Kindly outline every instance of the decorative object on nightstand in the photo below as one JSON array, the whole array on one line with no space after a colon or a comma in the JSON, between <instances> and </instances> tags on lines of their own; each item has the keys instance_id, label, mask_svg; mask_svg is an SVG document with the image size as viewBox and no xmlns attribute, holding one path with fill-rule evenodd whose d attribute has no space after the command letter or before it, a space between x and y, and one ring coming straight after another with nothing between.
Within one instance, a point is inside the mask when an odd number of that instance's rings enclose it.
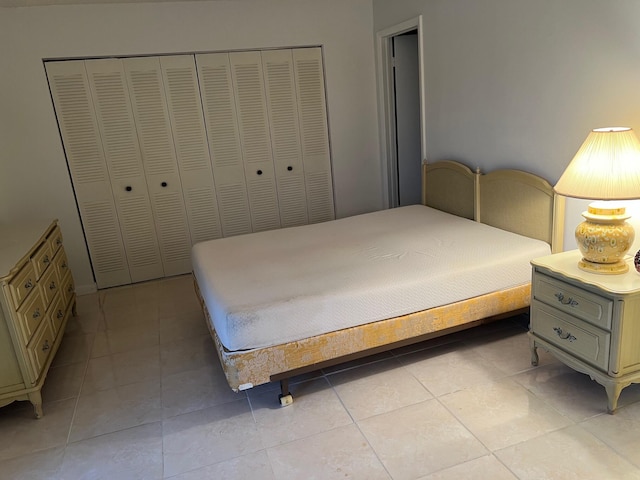
<instances>
[{"instance_id":1,"label":"decorative object on nightstand","mask_svg":"<svg viewBox=\"0 0 640 480\"><path fill-rule=\"evenodd\" d=\"M631 128L623 127L609 127L595 129L590 133L554 187L556 193L566 196L585 199L600 200L591 203L583 214L585 221L578 225L575 232L576 240L583 257L578 263L580 269L593 273L610 274L620 274L628 271L628 264L623 260L634 240L634 229L626 220L630 217L623 206L608 201L636 199L640 198L640 142Z\"/></svg>"},{"instance_id":2,"label":"decorative object on nightstand","mask_svg":"<svg viewBox=\"0 0 640 480\"><path fill-rule=\"evenodd\" d=\"M634 274L624 275L593 275L578 268L579 251L573 250L535 259L531 262L533 267L532 282L529 338L533 365L538 365L537 347L542 347L569 367L586 374L605 387L608 399L608 413L615 413L621 390L633 383L640 383L640 276Z\"/></svg>"},{"instance_id":3,"label":"decorative object on nightstand","mask_svg":"<svg viewBox=\"0 0 640 480\"><path fill-rule=\"evenodd\" d=\"M62 242L61 231L56 221L47 220L5 225L0 225L0 331L0 406L19 400L28 400L33 404L36 418L43 416L41 392L49 367L61 342L66 324L71 314L75 314L76 299L73 279Z\"/></svg>"}]
</instances>

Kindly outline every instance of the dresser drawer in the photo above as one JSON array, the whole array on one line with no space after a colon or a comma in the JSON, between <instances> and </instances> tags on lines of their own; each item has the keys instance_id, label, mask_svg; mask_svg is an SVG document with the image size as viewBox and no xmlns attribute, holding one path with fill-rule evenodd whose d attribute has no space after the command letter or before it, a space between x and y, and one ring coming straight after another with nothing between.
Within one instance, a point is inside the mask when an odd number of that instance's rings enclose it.
<instances>
[{"instance_id":1,"label":"dresser drawer","mask_svg":"<svg viewBox=\"0 0 640 480\"><path fill-rule=\"evenodd\" d=\"M63 298L64 296L64 302L66 306L74 293L75 289L74 283L72 275L70 271L68 271L65 277L60 280L60 288Z\"/></svg>"},{"instance_id":2,"label":"dresser drawer","mask_svg":"<svg viewBox=\"0 0 640 480\"><path fill-rule=\"evenodd\" d=\"M49 355L51 354L55 336L48 321L44 321L41 326L28 346L27 350L31 363L33 376L32 383L35 383L38 379L41 373Z\"/></svg>"},{"instance_id":3,"label":"dresser drawer","mask_svg":"<svg viewBox=\"0 0 640 480\"><path fill-rule=\"evenodd\" d=\"M53 329L54 337L57 336L58 332L62 325L65 316L66 310L66 305L64 299L63 292L59 292L54 299L52 303L51 308L49 311L49 317L50 317Z\"/></svg>"},{"instance_id":4,"label":"dresser drawer","mask_svg":"<svg viewBox=\"0 0 640 480\"><path fill-rule=\"evenodd\" d=\"M602 328L610 330L611 326L613 307L613 301L590 292L575 287L571 285L545 275L537 273L534 277L533 296L536 299L562 311L591 323Z\"/></svg>"},{"instance_id":5,"label":"dresser drawer","mask_svg":"<svg viewBox=\"0 0 640 480\"><path fill-rule=\"evenodd\" d=\"M50 244L48 241L43 243L31 257L31 261L33 265L36 276L36 278L40 278L45 271L51 263L53 259L53 255Z\"/></svg>"},{"instance_id":6,"label":"dresser drawer","mask_svg":"<svg viewBox=\"0 0 640 480\"><path fill-rule=\"evenodd\" d=\"M564 313L558 309L549 306L534 299L532 303L531 328L533 334L546 340L561 349L583 360L604 371L608 371L611 336L610 332L598 328Z\"/></svg>"},{"instance_id":7,"label":"dresser drawer","mask_svg":"<svg viewBox=\"0 0 640 480\"><path fill-rule=\"evenodd\" d=\"M59 283L57 275L57 270L54 268L49 268L44 274L38 283L42 295L45 303L48 307L59 289Z\"/></svg>"},{"instance_id":8,"label":"dresser drawer","mask_svg":"<svg viewBox=\"0 0 640 480\"><path fill-rule=\"evenodd\" d=\"M55 256L56 253L62 245L63 241L62 234L59 226L56 226L53 231L49 234L48 239L52 253Z\"/></svg>"},{"instance_id":9,"label":"dresser drawer","mask_svg":"<svg viewBox=\"0 0 640 480\"><path fill-rule=\"evenodd\" d=\"M35 273L31 263L26 263L23 268L19 271L17 275L12 278L9 283L9 288L11 292L12 298L16 307L20 305L28 295L37 285Z\"/></svg>"},{"instance_id":10,"label":"dresser drawer","mask_svg":"<svg viewBox=\"0 0 640 480\"><path fill-rule=\"evenodd\" d=\"M54 258L54 263L56 267L58 274L58 279L63 279L69 270L68 262L67 258L66 253L64 249L60 249Z\"/></svg>"},{"instance_id":11,"label":"dresser drawer","mask_svg":"<svg viewBox=\"0 0 640 480\"><path fill-rule=\"evenodd\" d=\"M45 317L46 311L46 306L38 290L35 290L19 308L17 312L19 327L22 337L23 344L27 345L37 328Z\"/></svg>"}]
</instances>

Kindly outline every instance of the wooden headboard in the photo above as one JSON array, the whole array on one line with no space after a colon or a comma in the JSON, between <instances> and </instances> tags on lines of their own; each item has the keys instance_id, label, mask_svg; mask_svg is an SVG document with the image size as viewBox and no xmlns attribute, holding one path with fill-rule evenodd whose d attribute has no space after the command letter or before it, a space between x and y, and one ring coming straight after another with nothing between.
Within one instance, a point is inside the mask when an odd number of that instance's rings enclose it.
<instances>
[{"instance_id":1,"label":"wooden headboard","mask_svg":"<svg viewBox=\"0 0 640 480\"><path fill-rule=\"evenodd\" d=\"M518 170L507 169L499 170L486 174L475 172L463 164L453 161L442 161L431 164L423 164L423 173L422 196L423 204L450 213L549 243L553 253L563 251L564 197L556 195L551 185L544 179L534 174Z\"/></svg>"}]
</instances>

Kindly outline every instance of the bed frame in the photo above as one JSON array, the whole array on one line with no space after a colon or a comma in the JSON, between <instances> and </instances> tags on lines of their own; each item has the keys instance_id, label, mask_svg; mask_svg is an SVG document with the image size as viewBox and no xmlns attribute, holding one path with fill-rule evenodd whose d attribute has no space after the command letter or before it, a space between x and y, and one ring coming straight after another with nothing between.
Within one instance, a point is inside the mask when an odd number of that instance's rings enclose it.
<instances>
[{"instance_id":1,"label":"bed frame","mask_svg":"<svg viewBox=\"0 0 640 480\"><path fill-rule=\"evenodd\" d=\"M294 376L472 327L493 320L524 311L530 306L530 284L525 285L406 315L344 329L284 344L245 351L228 351L221 343L214 329L196 282L195 287L228 382L233 391L242 391L264 383L279 381L281 386L280 403L285 406L293 401L288 388L288 380ZM563 197L556 196L551 185L540 177L519 170L499 170L486 174L471 171L466 165L452 161L443 161L432 164L423 164L422 204L549 243L553 253L562 249L562 218L564 214Z\"/></svg>"}]
</instances>

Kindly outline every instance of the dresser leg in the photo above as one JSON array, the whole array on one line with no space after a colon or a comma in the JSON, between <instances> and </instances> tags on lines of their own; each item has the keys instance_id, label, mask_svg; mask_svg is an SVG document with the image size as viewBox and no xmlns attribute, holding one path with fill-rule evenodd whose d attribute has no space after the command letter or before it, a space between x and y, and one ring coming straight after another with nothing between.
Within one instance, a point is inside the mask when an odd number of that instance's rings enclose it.
<instances>
[{"instance_id":1,"label":"dresser leg","mask_svg":"<svg viewBox=\"0 0 640 480\"><path fill-rule=\"evenodd\" d=\"M35 415L39 420L43 415L42 403L42 399L40 391L32 392L28 394L29 401L33 404Z\"/></svg>"}]
</instances>

